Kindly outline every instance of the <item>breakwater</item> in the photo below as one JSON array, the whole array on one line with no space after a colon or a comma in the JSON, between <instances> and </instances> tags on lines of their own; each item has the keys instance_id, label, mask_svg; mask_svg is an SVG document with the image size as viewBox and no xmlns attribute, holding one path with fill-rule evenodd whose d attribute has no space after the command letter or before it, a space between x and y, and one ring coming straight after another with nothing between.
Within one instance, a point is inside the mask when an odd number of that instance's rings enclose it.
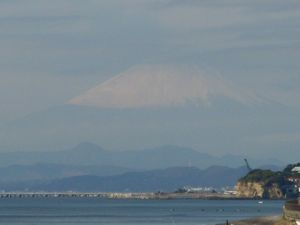
<instances>
[{"instance_id":1,"label":"breakwater","mask_svg":"<svg viewBox=\"0 0 300 225\"><path fill-rule=\"evenodd\" d=\"M84 192L86 193L80 192L4 192L0 194L0 198L96 198L119 199L241 199L234 195L230 195L222 193L212 193L208 192L194 193L164 193L160 192L154 193L149 192L145 193L122 193L110 192L112 193L102 192L98 193L92 192Z\"/></svg>"}]
</instances>

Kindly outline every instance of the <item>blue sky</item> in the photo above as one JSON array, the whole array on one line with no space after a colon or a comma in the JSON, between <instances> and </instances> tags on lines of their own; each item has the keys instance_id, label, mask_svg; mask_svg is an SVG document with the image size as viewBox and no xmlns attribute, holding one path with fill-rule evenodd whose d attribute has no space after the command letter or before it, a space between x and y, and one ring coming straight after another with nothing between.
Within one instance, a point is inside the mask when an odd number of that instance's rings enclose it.
<instances>
[{"instance_id":1,"label":"blue sky","mask_svg":"<svg viewBox=\"0 0 300 225\"><path fill-rule=\"evenodd\" d=\"M300 75L300 2L296 0L255 0L251 1L233 0L218 1L214 0L87 0L83 1L79 0L0 0L0 108L0 125L43 110L62 105L104 81L141 65L174 65L195 66L218 75L238 88L248 90L252 93L270 102L297 109L300 107ZM300 139L299 133L293 129L280 132L265 133L261 141L284 138L297 143Z\"/></svg>"}]
</instances>

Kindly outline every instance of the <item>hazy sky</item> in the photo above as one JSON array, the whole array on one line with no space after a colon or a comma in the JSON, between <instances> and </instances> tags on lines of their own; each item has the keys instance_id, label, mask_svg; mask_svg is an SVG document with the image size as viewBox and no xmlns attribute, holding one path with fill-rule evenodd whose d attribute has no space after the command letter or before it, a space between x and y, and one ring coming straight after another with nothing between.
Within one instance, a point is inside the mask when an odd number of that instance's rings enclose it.
<instances>
[{"instance_id":1,"label":"hazy sky","mask_svg":"<svg viewBox=\"0 0 300 225\"><path fill-rule=\"evenodd\" d=\"M0 0L0 123L6 123L36 112L64 104L104 81L141 65L180 65L197 67L213 73L240 89L246 89L256 96L263 96L264 100L281 104L285 107L300 108L300 0L223 0L83 0ZM264 139L271 139L275 137L289 139L300 143L300 132L287 129L281 133L264 134Z\"/></svg>"}]
</instances>

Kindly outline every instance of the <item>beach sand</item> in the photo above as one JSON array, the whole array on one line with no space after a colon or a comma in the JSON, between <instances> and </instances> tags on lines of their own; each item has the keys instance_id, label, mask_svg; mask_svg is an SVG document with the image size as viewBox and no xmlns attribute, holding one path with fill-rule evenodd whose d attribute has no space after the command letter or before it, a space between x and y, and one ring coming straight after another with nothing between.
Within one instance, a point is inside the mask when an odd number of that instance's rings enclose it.
<instances>
[{"instance_id":1,"label":"beach sand","mask_svg":"<svg viewBox=\"0 0 300 225\"><path fill-rule=\"evenodd\" d=\"M250 219L237 221L229 221L229 224L240 225L293 225L297 224L290 221L283 219L283 217L281 216L270 216L268 217L263 217ZM222 224L220 225L226 225L226 223Z\"/></svg>"}]
</instances>

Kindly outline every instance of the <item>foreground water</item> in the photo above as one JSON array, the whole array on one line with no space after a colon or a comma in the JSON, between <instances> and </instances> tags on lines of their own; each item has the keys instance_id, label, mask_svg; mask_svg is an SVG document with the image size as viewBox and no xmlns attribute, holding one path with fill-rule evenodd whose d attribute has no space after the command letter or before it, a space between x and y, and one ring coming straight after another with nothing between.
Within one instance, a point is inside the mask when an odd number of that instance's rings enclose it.
<instances>
[{"instance_id":1,"label":"foreground water","mask_svg":"<svg viewBox=\"0 0 300 225\"><path fill-rule=\"evenodd\" d=\"M87 225L91 224L124 225L196 225L223 223L228 219L229 221L234 220L262 216L280 214L282 211L283 201L265 201L261 204L254 200L171 200L118 200L96 199L65 199L55 198L49 199L41 198L39 199L0 199L0 225L46 225L50 224L63 225Z\"/></svg>"}]
</instances>

